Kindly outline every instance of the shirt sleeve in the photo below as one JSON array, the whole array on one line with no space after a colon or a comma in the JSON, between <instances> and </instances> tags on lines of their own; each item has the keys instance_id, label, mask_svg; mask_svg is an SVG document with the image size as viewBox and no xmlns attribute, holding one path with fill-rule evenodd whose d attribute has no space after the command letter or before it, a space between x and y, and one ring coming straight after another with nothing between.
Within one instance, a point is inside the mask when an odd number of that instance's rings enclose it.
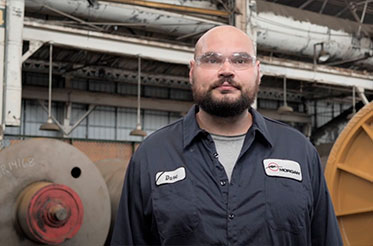
<instances>
[{"instance_id":1,"label":"shirt sleeve","mask_svg":"<svg viewBox=\"0 0 373 246\"><path fill-rule=\"evenodd\" d=\"M313 162L312 184L313 188L314 198L313 211L313 215L311 225L311 233L312 245L323 246L327 246L332 245L334 246L343 245L343 242L340 233L332 202L328 191L327 186L321 165L320 159L316 151L314 151Z\"/></svg>"},{"instance_id":2,"label":"shirt sleeve","mask_svg":"<svg viewBox=\"0 0 373 246\"><path fill-rule=\"evenodd\" d=\"M151 245L151 216L147 215L147 207L150 203L143 199L151 196L144 194L150 192L149 183L146 178L148 176L143 172L141 172L141 163L132 158L129 164L126 174L115 224L111 241L111 246L124 245Z\"/></svg>"}]
</instances>

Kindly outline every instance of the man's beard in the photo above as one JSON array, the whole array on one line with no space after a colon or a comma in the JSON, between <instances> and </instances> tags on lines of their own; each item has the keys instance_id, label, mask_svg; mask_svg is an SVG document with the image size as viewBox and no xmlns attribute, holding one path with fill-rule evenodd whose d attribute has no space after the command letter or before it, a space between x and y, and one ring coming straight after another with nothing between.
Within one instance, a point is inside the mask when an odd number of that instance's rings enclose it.
<instances>
[{"instance_id":1,"label":"man's beard","mask_svg":"<svg viewBox=\"0 0 373 246\"><path fill-rule=\"evenodd\" d=\"M198 91L194 82L192 88L194 101L206 112L212 115L220 117L233 117L239 115L244 111L249 109L255 100L258 89L259 82L258 79L255 82L255 86L253 91L245 90L243 91L241 86L229 77L227 79L226 77L220 79L210 86L210 87L207 91L203 92ZM224 98L219 100L212 97L212 92L213 90L223 84L224 82L228 82L232 86L239 90L241 93L240 97L235 100L228 99Z\"/></svg>"}]
</instances>

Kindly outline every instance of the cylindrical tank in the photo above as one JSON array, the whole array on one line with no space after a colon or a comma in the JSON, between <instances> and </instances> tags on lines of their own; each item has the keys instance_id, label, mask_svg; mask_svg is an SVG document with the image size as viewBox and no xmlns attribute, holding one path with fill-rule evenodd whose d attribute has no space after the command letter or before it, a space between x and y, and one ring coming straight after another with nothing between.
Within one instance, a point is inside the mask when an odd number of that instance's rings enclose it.
<instances>
[{"instance_id":1,"label":"cylindrical tank","mask_svg":"<svg viewBox=\"0 0 373 246\"><path fill-rule=\"evenodd\" d=\"M107 236L110 224L110 216L111 212L109 192L102 176L97 168L82 152L70 145L61 141L49 139L31 139L13 145L0 152L0 245L103 245Z\"/></svg>"},{"instance_id":2,"label":"cylindrical tank","mask_svg":"<svg viewBox=\"0 0 373 246\"><path fill-rule=\"evenodd\" d=\"M339 136L333 147L329 156L325 171L325 175L333 203L343 239L345 245L373 245L373 235L370 230L373 226L373 195L372 197L373 186L373 101L357 112L355 116L351 119Z\"/></svg>"}]
</instances>

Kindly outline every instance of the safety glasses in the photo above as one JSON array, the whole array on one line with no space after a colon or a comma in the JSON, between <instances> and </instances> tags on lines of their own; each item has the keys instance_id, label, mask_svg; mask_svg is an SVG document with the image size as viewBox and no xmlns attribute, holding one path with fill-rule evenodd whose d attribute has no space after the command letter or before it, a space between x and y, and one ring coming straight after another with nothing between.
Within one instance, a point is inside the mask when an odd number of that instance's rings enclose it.
<instances>
[{"instance_id":1,"label":"safety glasses","mask_svg":"<svg viewBox=\"0 0 373 246\"><path fill-rule=\"evenodd\" d=\"M222 67L224 63L228 60L228 61L233 68L237 70L243 70L247 69L251 67L255 64L256 58L257 57L247 54L249 53L243 52L236 52L229 56L225 56L219 53L213 52L209 52L195 58L195 60L198 66L205 69L218 69Z\"/></svg>"}]
</instances>

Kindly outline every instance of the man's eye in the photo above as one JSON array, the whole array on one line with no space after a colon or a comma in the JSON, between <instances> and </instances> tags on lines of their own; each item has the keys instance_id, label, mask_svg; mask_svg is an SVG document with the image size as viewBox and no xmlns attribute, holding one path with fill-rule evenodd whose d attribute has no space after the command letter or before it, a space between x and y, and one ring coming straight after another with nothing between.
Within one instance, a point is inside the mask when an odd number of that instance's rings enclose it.
<instances>
[{"instance_id":1,"label":"man's eye","mask_svg":"<svg viewBox=\"0 0 373 246\"><path fill-rule=\"evenodd\" d=\"M202 59L201 60L202 63L211 64L219 64L221 59L220 59L217 57L206 57Z\"/></svg>"},{"instance_id":2,"label":"man's eye","mask_svg":"<svg viewBox=\"0 0 373 246\"><path fill-rule=\"evenodd\" d=\"M250 59L246 57L237 57L233 59L232 58L232 63L237 64L246 64L250 63Z\"/></svg>"},{"instance_id":3,"label":"man's eye","mask_svg":"<svg viewBox=\"0 0 373 246\"><path fill-rule=\"evenodd\" d=\"M219 63L219 60L216 58L210 58L209 60L208 58L208 63L214 64Z\"/></svg>"}]
</instances>

